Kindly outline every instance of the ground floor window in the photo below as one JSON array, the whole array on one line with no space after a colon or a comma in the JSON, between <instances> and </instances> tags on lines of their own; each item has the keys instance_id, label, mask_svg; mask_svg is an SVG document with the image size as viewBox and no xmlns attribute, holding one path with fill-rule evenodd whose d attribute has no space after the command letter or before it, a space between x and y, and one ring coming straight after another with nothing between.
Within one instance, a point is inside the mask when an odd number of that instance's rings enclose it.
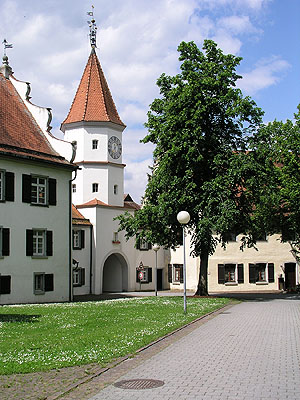
<instances>
[{"instance_id":1,"label":"ground floor window","mask_svg":"<svg viewBox=\"0 0 300 400\"><path fill-rule=\"evenodd\" d=\"M146 267L146 266L142 269L137 269L136 272L136 282L139 283L151 283L152 281L152 268L150 267Z\"/></svg>"},{"instance_id":2,"label":"ground floor window","mask_svg":"<svg viewBox=\"0 0 300 400\"><path fill-rule=\"evenodd\" d=\"M48 291L53 291L54 289L54 275L52 274L46 274L43 272L37 272L35 273L34 274L34 294L43 294Z\"/></svg>"},{"instance_id":3,"label":"ground floor window","mask_svg":"<svg viewBox=\"0 0 300 400\"><path fill-rule=\"evenodd\" d=\"M171 283L183 283L183 264L169 264L168 267L168 282Z\"/></svg>"},{"instance_id":4,"label":"ground floor window","mask_svg":"<svg viewBox=\"0 0 300 400\"><path fill-rule=\"evenodd\" d=\"M73 268L73 285L76 286L76 287L85 285L85 268L77 267L75 268Z\"/></svg>"},{"instance_id":5,"label":"ground floor window","mask_svg":"<svg viewBox=\"0 0 300 400\"><path fill-rule=\"evenodd\" d=\"M264 283L273 283L274 281L274 264L272 263L250 263L249 266L249 283L257 283L255 284Z\"/></svg>"},{"instance_id":6,"label":"ground floor window","mask_svg":"<svg viewBox=\"0 0 300 400\"><path fill-rule=\"evenodd\" d=\"M244 283L244 266L243 264L233 263L225 263L223 264L218 264L218 283L221 284L233 284Z\"/></svg>"},{"instance_id":7,"label":"ground floor window","mask_svg":"<svg viewBox=\"0 0 300 400\"><path fill-rule=\"evenodd\" d=\"M11 292L11 276L7 275L1 275L0 273L0 293L1 295L6 294L10 294Z\"/></svg>"}]
</instances>

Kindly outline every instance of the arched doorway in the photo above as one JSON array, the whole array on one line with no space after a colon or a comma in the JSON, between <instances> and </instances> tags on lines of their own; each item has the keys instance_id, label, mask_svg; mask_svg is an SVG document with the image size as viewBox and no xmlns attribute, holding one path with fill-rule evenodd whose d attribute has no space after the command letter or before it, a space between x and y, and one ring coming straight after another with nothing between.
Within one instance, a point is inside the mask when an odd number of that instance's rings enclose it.
<instances>
[{"instance_id":1,"label":"arched doorway","mask_svg":"<svg viewBox=\"0 0 300 400\"><path fill-rule=\"evenodd\" d=\"M103 271L103 285L102 292L120 292L128 290L128 269L127 262L121 254L115 253L107 258L104 264Z\"/></svg>"}]
</instances>

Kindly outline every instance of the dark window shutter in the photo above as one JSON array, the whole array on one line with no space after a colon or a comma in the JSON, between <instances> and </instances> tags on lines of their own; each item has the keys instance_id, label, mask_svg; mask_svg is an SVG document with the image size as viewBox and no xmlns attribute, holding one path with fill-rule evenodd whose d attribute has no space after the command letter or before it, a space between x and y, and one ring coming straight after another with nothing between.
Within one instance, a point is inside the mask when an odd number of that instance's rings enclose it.
<instances>
[{"instance_id":1,"label":"dark window shutter","mask_svg":"<svg viewBox=\"0 0 300 400\"><path fill-rule=\"evenodd\" d=\"M168 283L172 283L172 265L170 264L168 264Z\"/></svg>"},{"instance_id":2,"label":"dark window shutter","mask_svg":"<svg viewBox=\"0 0 300 400\"><path fill-rule=\"evenodd\" d=\"M218 264L218 284L224 284L225 282L225 271L224 264Z\"/></svg>"},{"instance_id":3,"label":"dark window shutter","mask_svg":"<svg viewBox=\"0 0 300 400\"><path fill-rule=\"evenodd\" d=\"M152 249L152 245L149 241L148 243L148 250L151 250Z\"/></svg>"},{"instance_id":4,"label":"dark window shutter","mask_svg":"<svg viewBox=\"0 0 300 400\"><path fill-rule=\"evenodd\" d=\"M244 283L244 268L243 264L238 264L238 283Z\"/></svg>"},{"instance_id":5,"label":"dark window shutter","mask_svg":"<svg viewBox=\"0 0 300 400\"><path fill-rule=\"evenodd\" d=\"M32 256L33 254L33 231L31 230L26 230L26 256Z\"/></svg>"},{"instance_id":6,"label":"dark window shutter","mask_svg":"<svg viewBox=\"0 0 300 400\"><path fill-rule=\"evenodd\" d=\"M0 294L10 294L11 292L11 276L2 276L4 275L0 276Z\"/></svg>"},{"instance_id":7,"label":"dark window shutter","mask_svg":"<svg viewBox=\"0 0 300 400\"><path fill-rule=\"evenodd\" d=\"M54 283L53 274L45 274L45 292L48 291L53 291L54 289Z\"/></svg>"},{"instance_id":8,"label":"dark window shutter","mask_svg":"<svg viewBox=\"0 0 300 400\"><path fill-rule=\"evenodd\" d=\"M136 247L139 251L140 247L140 239L138 239L136 243Z\"/></svg>"},{"instance_id":9,"label":"dark window shutter","mask_svg":"<svg viewBox=\"0 0 300 400\"><path fill-rule=\"evenodd\" d=\"M139 270L136 270L136 282L139 283L140 282L139 275Z\"/></svg>"},{"instance_id":10,"label":"dark window shutter","mask_svg":"<svg viewBox=\"0 0 300 400\"><path fill-rule=\"evenodd\" d=\"M81 268L80 271L80 283L82 286L85 285L85 268Z\"/></svg>"},{"instance_id":11,"label":"dark window shutter","mask_svg":"<svg viewBox=\"0 0 300 400\"><path fill-rule=\"evenodd\" d=\"M48 256L52 256L53 254L53 232L51 231L46 231L46 255Z\"/></svg>"},{"instance_id":12,"label":"dark window shutter","mask_svg":"<svg viewBox=\"0 0 300 400\"><path fill-rule=\"evenodd\" d=\"M82 250L85 246L85 232L86 231L82 230L80 232L80 247Z\"/></svg>"},{"instance_id":13,"label":"dark window shutter","mask_svg":"<svg viewBox=\"0 0 300 400\"><path fill-rule=\"evenodd\" d=\"M9 256L10 252L10 232L9 228L3 228L2 231L2 255L5 256Z\"/></svg>"},{"instance_id":14,"label":"dark window shutter","mask_svg":"<svg viewBox=\"0 0 300 400\"><path fill-rule=\"evenodd\" d=\"M57 203L57 200L56 179L50 178L48 180L49 195L48 200L49 198L49 205L54 205L54 207Z\"/></svg>"},{"instance_id":15,"label":"dark window shutter","mask_svg":"<svg viewBox=\"0 0 300 400\"><path fill-rule=\"evenodd\" d=\"M269 263L268 266L268 281L269 283L273 283L274 281L274 265L273 263Z\"/></svg>"},{"instance_id":16,"label":"dark window shutter","mask_svg":"<svg viewBox=\"0 0 300 400\"><path fill-rule=\"evenodd\" d=\"M22 202L29 203L31 203L31 175L22 174Z\"/></svg>"},{"instance_id":17,"label":"dark window shutter","mask_svg":"<svg viewBox=\"0 0 300 400\"><path fill-rule=\"evenodd\" d=\"M183 277L183 265L180 265L180 283L183 283L184 282Z\"/></svg>"},{"instance_id":18,"label":"dark window shutter","mask_svg":"<svg viewBox=\"0 0 300 400\"><path fill-rule=\"evenodd\" d=\"M250 262L249 267L249 283L256 283L256 271L255 264L251 264Z\"/></svg>"},{"instance_id":19,"label":"dark window shutter","mask_svg":"<svg viewBox=\"0 0 300 400\"><path fill-rule=\"evenodd\" d=\"M148 282L151 283L152 281L152 268L148 268Z\"/></svg>"},{"instance_id":20,"label":"dark window shutter","mask_svg":"<svg viewBox=\"0 0 300 400\"><path fill-rule=\"evenodd\" d=\"M14 201L14 173L10 172L6 172L5 177L5 200L8 201Z\"/></svg>"}]
</instances>

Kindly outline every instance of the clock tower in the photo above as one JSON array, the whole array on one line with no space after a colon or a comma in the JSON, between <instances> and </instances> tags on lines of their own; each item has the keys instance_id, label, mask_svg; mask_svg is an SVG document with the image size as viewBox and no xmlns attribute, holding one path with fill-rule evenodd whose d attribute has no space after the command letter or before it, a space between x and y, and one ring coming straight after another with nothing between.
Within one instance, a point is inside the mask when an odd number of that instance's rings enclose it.
<instances>
[{"instance_id":1,"label":"clock tower","mask_svg":"<svg viewBox=\"0 0 300 400\"><path fill-rule=\"evenodd\" d=\"M61 129L64 133L65 140L72 142L77 146L75 162L79 167L76 178L72 183L72 189L73 203L77 205L86 203L95 199L107 205L124 207L124 165L122 161L122 133L125 127L119 116L95 50L95 45L92 45L92 49L68 115L62 124Z\"/></svg>"}]
</instances>

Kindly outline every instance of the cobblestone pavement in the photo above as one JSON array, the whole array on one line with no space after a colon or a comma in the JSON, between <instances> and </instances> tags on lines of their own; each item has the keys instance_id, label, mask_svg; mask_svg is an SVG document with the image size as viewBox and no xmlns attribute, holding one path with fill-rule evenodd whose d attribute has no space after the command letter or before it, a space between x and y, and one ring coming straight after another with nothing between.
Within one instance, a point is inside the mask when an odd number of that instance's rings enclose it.
<instances>
[{"instance_id":1,"label":"cobblestone pavement","mask_svg":"<svg viewBox=\"0 0 300 400\"><path fill-rule=\"evenodd\" d=\"M89 400L151 400L168 400L172 399L189 400L263 400L267 399L278 400L300 400L300 369L299 365L300 349L300 300L296 298L292 299L244 302L225 310L204 324L133 368L128 368L125 374L114 378L118 381L136 379L145 379L162 380L165 384L159 388L138 390L117 388L111 383Z\"/></svg>"}]
</instances>

